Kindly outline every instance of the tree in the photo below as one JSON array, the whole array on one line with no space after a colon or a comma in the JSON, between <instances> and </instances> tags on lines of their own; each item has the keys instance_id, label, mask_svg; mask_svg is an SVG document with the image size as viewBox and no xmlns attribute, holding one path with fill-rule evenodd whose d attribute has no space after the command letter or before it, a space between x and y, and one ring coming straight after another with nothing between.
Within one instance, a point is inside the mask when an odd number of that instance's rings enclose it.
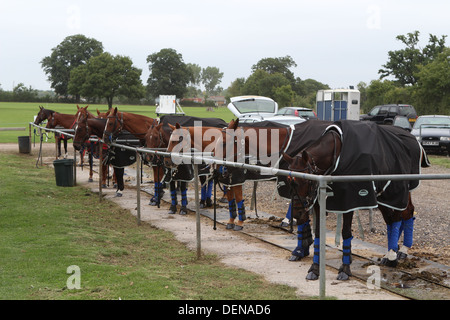
<instances>
[{"instance_id":1,"label":"tree","mask_svg":"<svg viewBox=\"0 0 450 320\"><path fill-rule=\"evenodd\" d=\"M103 52L103 47L102 43L94 39L93 39L80 34L66 37L57 47L53 48L50 56L44 57L41 61L41 65L47 75L52 87L58 95L67 96L68 94L68 86L70 79L70 72L74 69L81 65L83 65L92 57L97 56ZM77 96L77 102L79 102L79 96Z\"/></svg>"},{"instance_id":2,"label":"tree","mask_svg":"<svg viewBox=\"0 0 450 320\"><path fill-rule=\"evenodd\" d=\"M418 81L415 75L419 70L419 66L429 64L445 47L445 38L448 36L443 36L439 39L438 37L431 34L429 36L429 43L423 48L418 47L420 31L414 31L413 33L409 33L406 35L399 35L395 38L402 42L406 47L405 49L388 52L389 59L387 63L383 65L384 69L380 69L377 73L381 74L380 79L390 76L393 76L401 86L408 85L413 85Z\"/></svg>"},{"instance_id":3,"label":"tree","mask_svg":"<svg viewBox=\"0 0 450 320\"><path fill-rule=\"evenodd\" d=\"M419 71L416 73L417 81L417 86L415 94L418 104L419 102L418 110L424 113L435 114L450 114L450 48L447 47L437 56L435 60L426 65L419 67Z\"/></svg>"},{"instance_id":4,"label":"tree","mask_svg":"<svg viewBox=\"0 0 450 320\"><path fill-rule=\"evenodd\" d=\"M187 91L187 86L192 78L191 72L187 65L183 61L182 55L177 53L175 49L167 48L152 54L147 57L147 62L149 65L150 74L147 83L149 93L154 97L161 95L175 95L181 99Z\"/></svg>"},{"instance_id":5,"label":"tree","mask_svg":"<svg viewBox=\"0 0 450 320\"><path fill-rule=\"evenodd\" d=\"M207 94L214 94L223 77L223 72L219 72L221 71L216 67L208 67L202 69L201 76L202 82L205 87L205 90Z\"/></svg>"},{"instance_id":6,"label":"tree","mask_svg":"<svg viewBox=\"0 0 450 320\"><path fill-rule=\"evenodd\" d=\"M284 57L274 58L264 58L260 60L254 65L252 67L252 71L261 70L265 71L270 74L274 74L278 73L283 74L285 78L289 80L290 84L293 85L295 81L294 75L289 69L292 67L297 67L297 65L293 59L288 55Z\"/></svg>"},{"instance_id":7,"label":"tree","mask_svg":"<svg viewBox=\"0 0 450 320\"><path fill-rule=\"evenodd\" d=\"M86 65L82 65L71 71L71 79L69 85L69 92L74 93L76 92L86 97L97 97L106 99L109 108L112 108L113 98L119 95L123 95L129 98L140 98L144 96L145 90L140 79L142 70L132 66L131 58L119 55L113 56L107 52L89 59Z\"/></svg>"}]
</instances>

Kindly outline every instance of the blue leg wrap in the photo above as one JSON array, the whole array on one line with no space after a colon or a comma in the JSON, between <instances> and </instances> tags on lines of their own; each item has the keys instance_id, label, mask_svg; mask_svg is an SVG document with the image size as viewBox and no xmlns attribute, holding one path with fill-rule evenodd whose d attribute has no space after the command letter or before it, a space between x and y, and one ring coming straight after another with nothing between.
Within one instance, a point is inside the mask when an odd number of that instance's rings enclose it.
<instances>
[{"instance_id":1,"label":"blue leg wrap","mask_svg":"<svg viewBox=\"0 0 450 320\"><path fill-rule=\"evenodd\" d=\"M289 205L288 212L287 210L286 218L290 220L291 219L292 203L292 201ZM298 227L300 227L299 225ZM299 229L298 231L300 231Z\"/></svg>"},{"instance_id":2,"label":"blue leg wrap","mask_svg":"<svg viewBox=\"0 0 450 320\"><path fill-rule=\"evenodd\" d=\"M206 193L206 198L210 199L212 195L213 182L214 182L213 180L209 180Z\"/></svg>"},{"instance_id":3,"label":"blue leg wrap","mask_svg":"<svg viewBox=\"0 0 450 320\"><path fill-rule=\"evenodd\" d=\"M202 186L201 189L201 201L205 201L206 199L206 186Z\"/></svg>"},{"instance_id":4,"label":"blue leg wrap","mask_svg":"<svg viewBox=\"0 0 450 320\"><path fill-rule=\"evenodd\" d=\"M309 246L313 243L310 224L310 223L309 219L308 221L302 224L297 226L297 231L298 237L297 235L298 242L297 246L291 254L300 257L304 257L309 255Z\"/></svg>"},{"instance_id":5,"label":"blue leg wrap","mask_svg":"<svg viewBox=\"0 0 450 320\"><path fill-rule=\"evenodd\" d=\"M173 205L176 205L177 203L177 197L176 190L171 190L171 202L172 200L171 204Z\"/></svg>"},{"instance_id":6,"label":"blue leg wrap","mask_svg":"<svg viewBox=\"0 0 450 320\"><path fill-rule=\"evenodd\" d=\"M388 247L388 251L391 250L398 251L398 244L400 227L402 222L398 221L393 223L389 225L387 225Z\"/></svg>"},{"instance_id":7,"label":"blue leg wrap","mask_svg":"<svg viewBox=\"0 0 450 320\"><path fill-rule=\"evenodd\" d=\"M187 206L188 203L187 198L187 189L184 189L182 190L181 191L182 200L181 203L183 207Z\"/></svg>"},{"instance_id":8,"label":"blue leg wrap","mask_svg":"<svg viewBox=\"0 0 450 320\"><path fill-rule=\"evenodd\" d=\"M237 203L237 204L239 219L240 221L244 221L246 220L245 211L244 199Z\"/></svg>"},{"instance_id":9,"label":"blue leg wrap","mask_svg":"<svg viewBox=\"0 0 450 320\"><path fill-rule=\"evenodd\" d=\"M354 237L349 237L351 238L344 239L343 242L343 255L342 260L343 264L349 265L352 261L351 256L351 242L353 238Z\"/></svg>"},{"instance_id":10,"label":"blue leg wrap","mask_svg":"<svg viewBox=\"0 0 450 320\"><path fill-rule=\"evenodd\" d=\"M314 240L314 252L313 263L318 264L319 264L320 245L320 238L317 238L317 236Z\"/></svg>"},{"instance_id":11,"label":"blue leg wrap","mask_svg":"<svg viewBox=\"0 0 450 320\"><path fill-rule=\"evenodd\" d=\"M413 239L414 223L415 218L414 217L407 220L403 220L402 223L403 230L404 232L404 236L403 243L406 247L411 248L413 243Z\"/></svg>"},{"instance_id":12,"label":"blue leg wrap","mask_svg":"<svg viewBox=\"0 0 450 320\"><path fill-rule=\"evenodd\" d=\"M230 219L235 219L237 215L236 212L236 203L234 199L228 202L229 204L229 209Z\"/></svg>"}]
</instances>

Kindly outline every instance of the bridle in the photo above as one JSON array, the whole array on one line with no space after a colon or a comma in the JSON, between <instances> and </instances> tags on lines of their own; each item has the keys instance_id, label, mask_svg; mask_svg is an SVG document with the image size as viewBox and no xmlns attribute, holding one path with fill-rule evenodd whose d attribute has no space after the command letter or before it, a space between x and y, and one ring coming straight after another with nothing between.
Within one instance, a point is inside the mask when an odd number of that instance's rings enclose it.
<instances>
[{"instance_id":1,"label":"bridle","mask_svg":"<svg viewBox=\"0 0 450 320\"><path fill-rule=\"evenodd\" d=\"M318 193L318 182L313 180L307 179L306 178L307 182L298 182L299 178L288 176L288 180L290 184L291 198L293 207L295 203L299 203L304 207L300 208L306 211L311 210L315 203L317 199ZM330 174L333 170L335 166L337 159L337 147L336 136L338 133L333 130L329 130L333 135L334 141L333 160L331 166L326 169L319 168L316 163L312 154L306 150L300 153L305 152L308 156L308 162L306 163L306 167L300 170L292 168L291 165L288 168L289 170L299 172L316 175L326 175ZM305 196L300 195L299 191L300 183L307 183L307 192Z\"/></svg>"},{"instance_id":2,"label":"bridle","mask_svg":"<svg viewBox=\"0 0 450 320\"><path fill-rule=\"evenodd\" d=\"M75 138L74 136L74 143L77 143L82 144L90 138L89 134L89 130L88 119L87 114L86 117L82 120L84 121L80 121L80 118L82 114L80 113L78 116L78 118L75 123L75 136L77 132L79 127L79 123L82 122L84 125L85 123L85 133L84 137L80 140L75 140Z\"/></svg>"},{"instance_id":3,"label":"bridle","mask_svg":"<svg viewBox=\"0 0 450 320\"><path fill-rule=\"evenodd\" d=\"M122 131L123 127L123 112L119 112L121 113L121 118L118 117L118 114L112 115L108 115L107 118L107 124L108 124L110 120L111 119L115 119L113 130L114 131L108 131L107 126L108 125L105 126L104 136L108 137L108 141L111 142L112 142L113 138L118 136L121 131ZM119 126L118 124L119 122Z\"/></svg>"}]
</instances>

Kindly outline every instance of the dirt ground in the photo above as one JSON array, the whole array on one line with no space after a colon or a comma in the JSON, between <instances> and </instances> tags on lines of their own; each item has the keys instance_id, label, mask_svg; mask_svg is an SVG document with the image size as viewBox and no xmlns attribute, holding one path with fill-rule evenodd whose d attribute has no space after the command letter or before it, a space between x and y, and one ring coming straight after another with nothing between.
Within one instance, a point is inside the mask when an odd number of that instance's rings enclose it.
<instances>
[{"instance_id":1,"label":"dirt ground","mask_svg":"<svg viewBox=\"0 0 450 320\"><path fill-rule=\"evenodd\" d=\"M290 262L286 259L291 255L284 249L278 248L235 231L225 230L224 225L218 225L217 230L213 230L211 219L201 217L201 252L216 254L224 264L239 269L244 269L261 275L270 282L288 285L294 287L299 297L319 296L319 281L307 281L305 277L313 259L310 256L299 262ZM148 205L149 195L141 192L141 218L145 223L149 223L159 228L172 232L178 240L194 251L197 250L196 223L195 215L190 214L186 216L168 214L168 205L163 204L160 209ZM336 281L337 271L327 267L326 276L326 295L335 297L339 299L360 300L393 300L404 299L399 296L381 289L370 289L365 282L352 278L348 281ZM116 191L111 188L103 189L104 198L116 202L125 208L129 209L132 214L136 215L136 191L130 188L125 188L123 197L114 197ZM98 179L94 174L94 183L88 183L88 170L77 169L77 184L87 187L98 193ZM47 144L44 148L44 163L52 164L54 149L54 144ZM0 152L9 152L18 153L18 146L14 144L0 144ZM37 143L32 149L31 156L36 158L39 150ZM261 199L258 204L265 210L271 210ZM69 151L69 155L73 155L73 151ZM279 210L284 213L284 208ZM270 198L266 197L270 203Z\"/></svg>"}]
</instances>

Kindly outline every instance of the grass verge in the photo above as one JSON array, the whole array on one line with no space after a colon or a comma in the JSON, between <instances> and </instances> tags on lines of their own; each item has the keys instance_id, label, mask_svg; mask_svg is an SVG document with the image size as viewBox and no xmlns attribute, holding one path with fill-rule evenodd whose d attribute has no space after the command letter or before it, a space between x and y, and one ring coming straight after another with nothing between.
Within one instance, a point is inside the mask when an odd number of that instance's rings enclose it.
<instances>
[{"instance_id":1,"label":"grass verge","mask_svg":"<svg viewBox=\"0 0 450 320\"><path fill-rule=\"evenodd\" d=\"M82 187L65 188L56 186L53 169L45 167L36 170L33 158L28 155L0 153L0 244L0 299L114 299L215 300L277 300L298 299L293 288L269 283L261 277L246 271L225 267L214 255L207 255L198 261L195 253L176 240L171 233L157 229L145 223L137 227L135 218L126 210L111 202L98 203L98 199L88 190ZM72 273L67 273L68 266L77 266L80 271L80 289L70 289Z\"/></svg>"}]
</instances>

